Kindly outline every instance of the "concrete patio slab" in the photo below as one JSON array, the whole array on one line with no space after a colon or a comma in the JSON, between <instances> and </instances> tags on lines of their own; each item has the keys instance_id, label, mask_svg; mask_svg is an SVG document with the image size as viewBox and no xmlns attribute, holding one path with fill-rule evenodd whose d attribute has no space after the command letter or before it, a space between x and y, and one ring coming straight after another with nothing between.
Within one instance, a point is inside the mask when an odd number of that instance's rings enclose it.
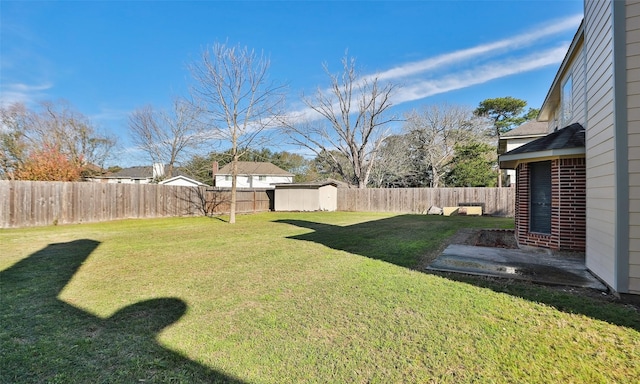
<instances>
[{"instance_id":1,"label":"concrete patio slab","mask_svg":"<svg viewBox=\"0 0 640 384\"><path fill-rule=\"evenodd\" d=\"M545 284L562 285L589 288L607 291L607 287L588 271L583 257L579 257L556 254L542 250L531 250L511 249L451 244L443 252L439 257L426 267L427 270L460 273L484 276L524 280Z\"/></svg>"}]
</instances>

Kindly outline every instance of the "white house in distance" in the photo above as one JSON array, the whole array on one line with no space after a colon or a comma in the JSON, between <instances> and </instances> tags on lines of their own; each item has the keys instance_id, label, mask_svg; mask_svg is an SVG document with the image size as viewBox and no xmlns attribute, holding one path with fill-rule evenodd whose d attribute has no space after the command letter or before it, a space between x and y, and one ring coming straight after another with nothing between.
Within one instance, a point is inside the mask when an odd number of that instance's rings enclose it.
<instances>
[{"instance_id":1,"label":"white house in distance","mask_svg":"<svg viewBox=\"0 0 640 384\"><path fill-rule=\"evenodd\" d=\"M517 148L538 138L545 136L548 132L548 125L546 122L532 121L528 121L510 131L499 136L498 154L500 155ZM516 174L515 170L509 169L506 171L507 179L504 186L514 186L516 182Z\"/></svg>"},{"instance_id":2,"label":"white house in distance","mask_svg":"<svg viewBox=\"0 0 640 384\"><path fill-rule=\"evenodd\" d=\"M135 166L122 169L119 171L111 174L85 179L89 181L105 183L132 184L149 184L163 177L165 172L165 168L164 164L157 163L152 166Z\"/></svg>"},{"instance_id":3,"label":"white house in distance","mask_svg":"<svg viewBox=\"0 0 640 384\"><path fill-rule=\"evenodd\" d=\"M237 164L238 168L237 183L237 188L258 188L275 189L274 184L282 184L293 183L294 174L288 172L278 167L271 163L265 162L251 162L239 161ZM232 184L231 169L232 163L227 164L214 174L214 186L220 188L231 188ZM214 164L214 172L216 166Z\"/></svg>"},{"instance_id":4,"label":"white house in distance","mask_svg":"<svg viewBox=\"0 0 640 384\"><path fill-rule=\"evenodd\" d=\"M166 165L157 163L152 166L137 166L126 168L114 173L95 177L87 178L86 181L106 183L129 184L149 184L157 182L161 185L180 186L208 186L191 178L186 175L178 168L174 168L173 174L177 176L175 176L164 180Z\"/></svg>"},{"instance_id":5,"label":"white house in distance","mask_svg":"<svg viewBox=\"0 0 640 384\"><path fill-rule=\"evenodd\" d=\"M638 299L640 294L640 0L584 0L584 19L575 36L546 97L537 120L548 123L548 135L500 155L500 167L506 169L516 169L516 236L520 244L556 249L584 249L586 267L616 292Z\"/></svg>"}]
</instances>

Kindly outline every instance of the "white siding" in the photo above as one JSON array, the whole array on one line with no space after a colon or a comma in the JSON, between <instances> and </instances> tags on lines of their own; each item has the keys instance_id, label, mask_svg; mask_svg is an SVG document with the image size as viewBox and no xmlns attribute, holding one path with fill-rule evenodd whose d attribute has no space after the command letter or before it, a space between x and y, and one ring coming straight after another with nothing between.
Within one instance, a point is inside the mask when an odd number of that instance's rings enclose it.
<instances>
[{"instance_id":1,"label":"white siding","mask_svg":"<svg viewBox=\"0 0 640 384\"><path fill-rule=\"evenodd\" d=\"M613 58L612 5L611 1L593 0L585 0L585 38L586 70L586 107L587 113L586 126L587 198L587 239L586 266L610 285L615 285L615 195L615 150L612 140L614 136L613 113L613 93L614 89L613 76Z\"/></svg>"},{"instance_id":2,"label":"white siding","mask_svg":"<svg viewBox=\"0 0 640 384\"><path fill-rule=\"evenodd\" d=\"M627 54L626 52L627 76L628 132L629 136L628 144L629 164L629 200L630 224L629 233L630 237L629 248L629 293L640 294L640 0L628 0L626 6Z\"/></svg>"},{"instance_id":3,"label":"white siding","mask_svg":"<svg viewBox=\"0 0 640 384\"><path fill-rule=\"evenodd\" d=\"M284 184L293 182L293 176L265 176L265 180L260 180L260 175L237 175L237 188L262 188L273 189L275 184ZM215 182L215 187L230 188L232 183L230 176L228 181L226 175L216 175Z\"/></svg>"}]
</instances>

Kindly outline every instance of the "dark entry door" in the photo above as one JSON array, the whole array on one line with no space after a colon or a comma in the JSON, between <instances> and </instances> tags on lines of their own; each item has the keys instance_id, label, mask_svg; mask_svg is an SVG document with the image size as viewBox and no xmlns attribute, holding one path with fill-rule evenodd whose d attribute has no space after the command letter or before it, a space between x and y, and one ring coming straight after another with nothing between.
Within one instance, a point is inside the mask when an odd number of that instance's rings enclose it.
<instances>
[{"instance_id":1,"label":"dark entry door","mask_svg":"<svg viewBox=\"0 0 640 384\"><path fill-rule=\"evenodd\" d=\"M551 234L551 161L530 163L530 231L547 234Z\"/></svg>"}]
</instances>

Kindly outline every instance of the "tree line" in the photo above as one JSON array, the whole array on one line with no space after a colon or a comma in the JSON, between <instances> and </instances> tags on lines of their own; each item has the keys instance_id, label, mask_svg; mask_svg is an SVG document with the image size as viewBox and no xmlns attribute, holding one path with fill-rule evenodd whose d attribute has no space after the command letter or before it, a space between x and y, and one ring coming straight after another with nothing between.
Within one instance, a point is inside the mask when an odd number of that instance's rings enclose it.
<instances>
[{"instance_id":1,"label":"tree line","mask_svg":"<svg viewBox=\"0 0 640 384\"><path fill-rule=\"evenodd\" d=\"M383 82L377 76L361 76L355 60L345 55L339 71L333 73L326 63L323 68L328 80L328 87L319 87L313 94L300 96L304 108L296 113L285 110L286 85L269 78L270 60L265 54L243 47L218 43L204 50L199 59L188 66L193 82L188 96L175 98L169 111L159 110L149 105L140 107L130 114L128 122L132 142L145 153L150 162L167 164L167 178L179 165L200 181L209 182L212 161L232 164L231 222L235 221L234 208L238 160L269 161L296 175L296 181L311 181L330 178L342 181L359 188L386 187L494 186L498 177L495 148L499 135L537 115L537 109L525 110L526 102L512 97L486 99L475 109L446 104L425 106L397 117L392 110L397 85ZM65 102L42 104L34 109L18 104L0 107L2 127L0 131L0 177L7 179L46 180L77 180L103 168L105 161L116 142L114 138L96 129L89 120ZM311 158L285 151L274 152L267 148L282 138L311 154ZM221 151L208 150L217 144L227 148ZM401 132L392 132L391 127L399 125Z\"/></svg>"}]
</instances>

